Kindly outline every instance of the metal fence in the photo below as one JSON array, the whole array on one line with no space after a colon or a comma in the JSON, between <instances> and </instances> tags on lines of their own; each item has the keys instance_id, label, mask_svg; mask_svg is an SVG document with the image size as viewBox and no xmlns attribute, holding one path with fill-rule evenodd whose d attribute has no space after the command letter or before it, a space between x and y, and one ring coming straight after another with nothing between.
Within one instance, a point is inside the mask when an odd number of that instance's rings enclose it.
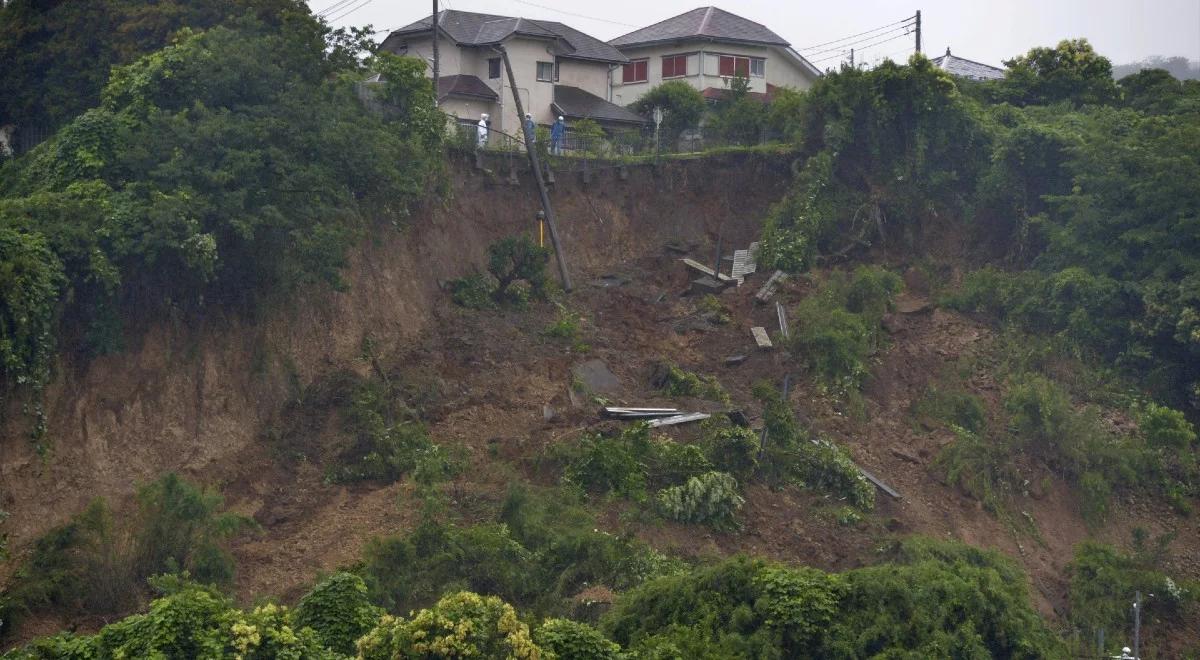
<instances>
[{"instance_id":1,"label":"metal fence","mask_svg":"<svg viewBox=\"0 0 1200 660\"><path fill-rule=\"evenodd\" d=\"M769 135L764 135L752 142L725 139L719 136L705 135L701 128L687 129L676 139L657 138L654 133L634 130L605 132L600 134L572 131L569 126L564 136L557 144L550 141L546 127L540 127L535 143L540 155L549 160L578 160L624 162L640 162L662 156L688 154L729 147L745 147L778 142ZM476 124L457 122L449 137L450 147L465 151L481 150L485 153L524 153L524 137L489 128L486 141L481 145L478 141L478 128Z\"/></svg>"}]
</instances>

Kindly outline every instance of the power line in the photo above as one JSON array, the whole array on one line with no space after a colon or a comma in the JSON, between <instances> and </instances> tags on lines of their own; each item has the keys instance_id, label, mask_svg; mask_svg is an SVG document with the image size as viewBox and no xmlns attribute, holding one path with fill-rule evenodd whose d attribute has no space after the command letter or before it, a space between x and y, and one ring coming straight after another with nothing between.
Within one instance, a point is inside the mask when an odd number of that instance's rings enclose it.
<instances>
[{"instance_id":1,"label":"power line","mask_svg":"<svg viewBox=\"0 0 1200 660\"><path fill-rule=\"evenodd\" d=\"M856 34L815 45L796 49L798 51L802 52L845 41L866 35L872 34L888 28L913 21L916 17L914 16L870 30Z\"/></svg>"},{"instance_id":2,"label":"power line","mask_svg":"<svg viewBox=\"0 0 1200 660\"><path fill-rule=\"evenodd\" d=\"M643 26L635 25L576 13L563 10L553 7L539 4L525 0L513 0L517 3L535 7L546 10L551 11L570 16L631 28L638 28Z\"/></svg>"},{"instance_id":3,"label":"power line","mask_svg":"<svg viewBox=\"0 0 1200 660\"><path fill-rule=\"evenodd\" d=\"M911 33L910 26L897 27L897 28L855 41L846 43L826 50L810 53L806 56L810 57L822 55L828 53L843 51L852 46L857 46L862 43L893 33L903 31L903 34L899 34L896 38L906 36Z\"/></svg>"},{"instance_id":4,"label":"power line","mask_svg":"<svg viewBox=\"0 0 1200 660\"><path fill-rule=\"evenodd\" d=\"M315 15L319 17L323 17L355 1L353 0L338 0L338 1L316 12Z\"/></svg>"},{"instance_id":5,"label":"power line","mask_svg":"<svg viewBox=\"0 0 1200 660\"><path fill-rule=\"evenodd\" d=\"M874 42L860 47L856 47L856 54L865 52L869 48L902 38L908 35L898 35L896 36ZM847 54L847 49L833 55L813 60L809 60L811 64L815 65L827 61L841 59ZM897 52L905 52L909 49L906 50Z\"/></svg>"},{"instance_id":6,"label":"power line","mask_svg":"<svg viewBox=\"0 0 1200 660\"><path fill-rule=\"evenodd\" d=\"M351 8L335 17L329 19L330 22L340 21L347 16L372 3L375 0L363 0L361 3Z\"/></svg>"}]
</instances>

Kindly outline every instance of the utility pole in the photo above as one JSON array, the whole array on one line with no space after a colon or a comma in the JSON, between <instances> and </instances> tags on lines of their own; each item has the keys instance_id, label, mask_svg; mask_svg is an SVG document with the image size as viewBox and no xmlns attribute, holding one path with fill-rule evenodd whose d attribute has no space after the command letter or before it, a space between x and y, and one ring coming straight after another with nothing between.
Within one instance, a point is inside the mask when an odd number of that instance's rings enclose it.
<instances>
[{"instance_id":1,"label":"utility pole","mask_svg":"<svg viewBox=\"0 0 1200 660\"><path fill-rule=\"evenodd\" d=\"M546 221L549 228L551 241L555 252L564 291L569 292L573 289L567 269L565 255L561 245L556 227L555 218L543 177L539 159L534 146L534 137L532 130L524 120L524 111L507 52L503 44L494 47L501 55L515 103L517 120L521 125L527 154L534 175Z\"/></svg>"},{"instance_id":2,"label":"utility pole","mask_svg":"<svg viewBox=\"0 0 1200 660\"><path fill-rule=\"evenodd\" d=\"M915 16L915 52L919 54L922 52L921 34L922 25L921 20L921 10L917 10Z\"/></svg>"},{"instance_id":3,"label":"utility pole","mask_svg":"<svg viewBox=\"0 0 1200 660\"><path fill-rule=\"evenodd\" d=\"M1133 655L1136 660L1140 660L1140 641L1141 595L1140 590L1135 593L1135 600L1133 605L1134 623L1134 630Z\"/></svg>"},{"instance_id":4,"label":"utility pole","mask_svg":"<svg viewBox=\"0 0 1200 660\"><path fill-rule=\"evenodd\" d=\"M849 63L851 69L855 68L855 52L854 48L850 48Z\"/></svg>"},{"instance_id":5,"label":"utility pole","mask_svg":"<svg viewBox=\"0 0 1200 660\"><path fill-rule=\"evenodd\" d=\"M439 13L438 0L433 0L432 27L433 76L434 100L435 106L439 105L439 72L440 66L438 45L439 37Z\"/></svg>"}]
</instances>

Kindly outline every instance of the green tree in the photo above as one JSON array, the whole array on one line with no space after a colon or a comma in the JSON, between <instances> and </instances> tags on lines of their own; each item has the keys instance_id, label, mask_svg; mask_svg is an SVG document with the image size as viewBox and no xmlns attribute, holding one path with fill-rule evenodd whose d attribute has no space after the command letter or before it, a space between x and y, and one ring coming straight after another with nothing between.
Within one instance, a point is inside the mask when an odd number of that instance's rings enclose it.
<instances>
[{"instance_id":1,"label":"green tree","mask_svg":"<svg viewBox=\"0 0 1200 660\"><path fill-rule=\"evenodd\" d=\"M1007 69L1001 89L1003 98L1017 105L1047 105L1066 101L1076 106L1108 103L1116 97L1116 86L1113 80L1111 61L1097 53L1086 39L1062 40L1056 47L1036 47L1026 53L1005 62Z\"/></svg>"},{"instance_id":2,"label":"green tree","mask_svg":"<svg viewBox=\"0 0 1200 660\"><path fill-rule=\"evenodd\" d=\"M681 81L667 81L649 90L629 107L633 110L652 121L655 108L662 109L663 117L660 127L660 139L663 146L671 150L684 130L697 127L706 110L707 105L702 94L689 84Z\"/></svg>"},{"instance_id":3,"label":"green tree","mask_svg":"<svg viewBox=\"0 0 1200 660\"><path fill-rule=\"evenodd\" d=\"M307 627L315 632L322 645L334 651L348 656L354 654L356 640L375 627L383 611L372 605L368 598L366 585L360 577L347 573L336 573L318 584L300 600L292 618L296 629Z\"/></svg>"},{"instance_id":4,"label":"green tree","mask_svg":"<svg viewBox=\"0 0 1200 660\"><path fill-rule=\"evenodd\" d=\"M383 617L379 624L358 642L359 657L365 660L391 660L395 658L452 658L473 657L521 660L536 660L545 654L533 641L527 625L520 621L515 610L499 598L467 592L459 592L445 597L431 608L421 610L408 618Z\"/></svg>"}]
</instances>

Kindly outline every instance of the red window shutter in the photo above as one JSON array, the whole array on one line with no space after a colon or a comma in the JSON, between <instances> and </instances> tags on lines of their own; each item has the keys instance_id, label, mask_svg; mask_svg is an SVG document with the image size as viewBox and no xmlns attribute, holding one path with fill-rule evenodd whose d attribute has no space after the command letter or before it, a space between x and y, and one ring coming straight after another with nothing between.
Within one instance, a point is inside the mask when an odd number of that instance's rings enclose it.
<instances>
[{"instance_id":1,"label":"red window shutter","mask_svg":"<svg viewBox=\"0 0 1200 660\"><path fill-rule=\"evenodd\" d=\"M628 63L623 65L622 78L623 83L630 83L635 81L635 63Z\"/></svg>"},{"instance_id":2,"label":"red window shutter","mask_svg":"<svg viewBox=\"0 0 1200 660\"><path fill-rule=\"evenodd\" d=\"M719 62L719 75L724 76L731 76L735 75L735 58L728 56L721 56Z\"/></svg>"},{"instance_id":3,"label":"red window shutter","mask_svg":"<svg viewBox=\"0 0 1200 660\"><path fill-rule=\"evenodd\" d=\"M666 78L674 76L674 58L666 57L662 61L662 77Z\"/></svg>"},{"instance_id":4,"label":"red window shutter","mask_svg":"<svg viewBox=\"0 0 1200 660\"><path fill-rule=\"evenodd\" d=\"M736 58L736 74L740 76L749 77L749 58Z\"/></svg>"},{"instance_id":5,"label":"red window shutter","mask_svg":"<svg viewBox=\"0 0 1200 660\"><path fill-rule=\"evenodd\" d=\"M648 77L648 60L643 60L636 63L636 81L647 81Z\"/></svg>"},{"instance_id":6,"label":"red window shutter","mask_svg":"<svg viewBox=\"0 0 1200 660\"><path fill-rule=\"evenodd\" d=\"M676 57L676 62L675 71L677 76L687 76L687 55Z\"/></svg>"}]
</instances>

